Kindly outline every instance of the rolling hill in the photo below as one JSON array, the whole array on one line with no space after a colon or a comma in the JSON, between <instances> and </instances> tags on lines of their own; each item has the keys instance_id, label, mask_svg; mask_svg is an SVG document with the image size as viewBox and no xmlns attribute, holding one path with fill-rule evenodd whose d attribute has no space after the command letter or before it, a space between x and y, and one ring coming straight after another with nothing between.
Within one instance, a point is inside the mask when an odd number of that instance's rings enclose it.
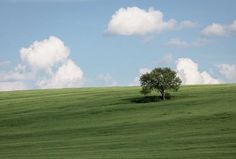
<instances>
[{"instance_id":1,"label":"rolling hill","mask_svg":"<svg viewBox=\"0 0 236 159\"><path fill-rule=\"evenodd\" d=\"M151 159L155 158L164 159L236 159L236 84L224 84L226 85L186 86L182 86L179 92L174 92L171 100L152 102L147 102L139 92L141 88L137 87L86 88L72 89L42 90L0 92L0 159L127 159Z\"/></svg>"}]
</instances>

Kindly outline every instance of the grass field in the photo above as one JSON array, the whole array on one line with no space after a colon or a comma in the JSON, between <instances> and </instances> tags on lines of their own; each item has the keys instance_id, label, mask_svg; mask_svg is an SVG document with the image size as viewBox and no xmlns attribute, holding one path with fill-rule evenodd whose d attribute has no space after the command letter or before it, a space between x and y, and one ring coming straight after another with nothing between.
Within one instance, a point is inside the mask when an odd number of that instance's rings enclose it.
<instances>
[{"instance_id":1,"label":"grass field","mask_svg":"<svg viewBox=\"0 0 236 159\"><path fill-rule=\"evenodd\" d=\"M228 85L196 86L183 86L174 96L171 100L164 101L143 103L142 97L139 93L140 87L85 88L77 89L45 90L6 92L0 92L0 159L98 159L127 159L131 158L136 159L151 159L155 158L162 159L236 159L236 85L230 84Z\"/></svg>"}]
</instances>

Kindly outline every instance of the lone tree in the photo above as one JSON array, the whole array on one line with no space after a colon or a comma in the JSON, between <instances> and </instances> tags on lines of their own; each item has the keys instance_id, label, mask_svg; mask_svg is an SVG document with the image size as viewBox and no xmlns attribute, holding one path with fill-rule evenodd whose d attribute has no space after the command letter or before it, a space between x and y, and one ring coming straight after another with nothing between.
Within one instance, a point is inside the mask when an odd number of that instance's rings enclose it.
<instances>
[{"instance_id":1,"label":"lone tree","mask_svg":"<svg viewBox=\"0 0 236 159\"><path fill-rule=\"evenodd\" d=\"M161 93L161 99L164 100L166 99L165 94L166 96L166 90L172 90L176 91L178 90L180 86L182 81L181 80L178 76L177 78L176 72L172 70L169 68L155 68L149 73L143 74L140 78L141 86L142 88L141 93L145 95L150 93L153 91L157 91Z\"/></svg>"}]
</instances>

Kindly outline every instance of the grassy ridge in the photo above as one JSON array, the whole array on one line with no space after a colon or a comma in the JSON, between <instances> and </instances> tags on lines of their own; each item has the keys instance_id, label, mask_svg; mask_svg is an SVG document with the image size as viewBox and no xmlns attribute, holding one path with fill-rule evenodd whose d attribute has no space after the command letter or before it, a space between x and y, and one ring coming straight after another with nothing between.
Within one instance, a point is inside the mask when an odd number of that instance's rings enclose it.
<instances>
[{"instance_id":1,"label":"grassy ridge","mask_svg":"<svg viewBox=\"0 0 236 159\"><path fill-rule=\"evenodd\" d=\"M77 159L96 158L107 159L135 158L187 159L205 159L209 158L220 159L234 159L236 156L236 85L213 85L211 86L187 86L181 87L180 91L174 94L174 98L171 100L158 102L142 103L135 102L142 97L139 93L140 88L136 87L93 88L50 90L27 91L5 92L0 93L0 159Z\"/></svg>"}]
</instances>

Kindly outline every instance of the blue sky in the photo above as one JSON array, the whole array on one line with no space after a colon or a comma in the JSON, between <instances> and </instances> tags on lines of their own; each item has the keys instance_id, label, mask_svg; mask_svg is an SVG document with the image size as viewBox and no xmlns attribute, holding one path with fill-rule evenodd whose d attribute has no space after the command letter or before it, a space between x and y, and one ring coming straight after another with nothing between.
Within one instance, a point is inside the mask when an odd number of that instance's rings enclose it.
<instances>
[{"instance_id":1,"label":"blue sky","mask_svg":"<svg viewBox=\"0 0 236 159\"><path fill-rule=\"evenodd\" d=\"M168 66L176 69L176 60L181 59L191 63L189 64L198 64L197 73L207 72L211 77L221 83L228 82L235 82L236 58L236 31L232 29L228 29L236 19L236 0L200 0L196 1L182 0L175 1L167 0L88 0L60 1L52 0L35 1L31 0L12 0L6 1L2 0L0 3L0 73L0 89L6 90L10 82L19 82L28 85L26 88L40 88L32 84L38 80L36 77L29 79L15 78L2 78L15 70L18 65L25 66L28 72L34 72L33 76L38 76L43 72L37 73L30 68L28 61L24 61L20 55L21 48L28 48L32 45L34 41L42 41L49 38L50 36L54 36L64 42L64 45L70 49L68 58L83 72L83 81L81 86L131 85L135 83L135 80L141 73L140 69L150 69L160 66ZM163 21L168 21L173 18L176 22L174 27L168 30L154 31L140 35L136 32L130 35L123 35L120 31L107 33L108 24L112 20L112 16L121 8L125 8L124 12L128 12L128 8L136 7L141 11L148 12L149 8L155 11L160 11L163 15ZM203 30L215 23L223 27L225 31L220 35L213 31L208 32L204 34ZM192 22L193 26L180 26L182 21L187 21ZM205 84L205 82L190 82L188 84ZM52 74L45 75L45 78L51 78ZM115 26L119 29L121 26ZM54 69L56 73L56 65ZM136 18L134 14L130 13Z\"/></svg>"}]
</instances>

